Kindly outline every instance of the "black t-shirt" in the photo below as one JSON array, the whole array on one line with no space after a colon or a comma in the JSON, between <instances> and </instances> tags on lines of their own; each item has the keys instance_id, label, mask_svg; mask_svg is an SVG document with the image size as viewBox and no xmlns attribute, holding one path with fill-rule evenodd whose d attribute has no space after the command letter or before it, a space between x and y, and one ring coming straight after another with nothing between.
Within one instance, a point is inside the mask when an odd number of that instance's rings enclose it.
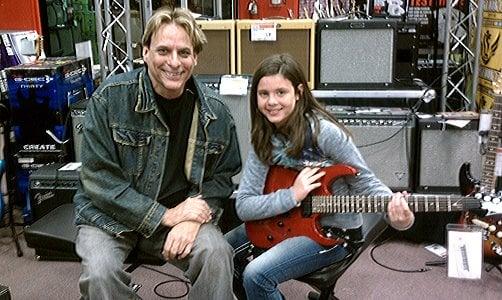
<instances>
[{"instance_id":1,"label":"black t-shirt","mask_svg":"<svg viewBox=\"0 0 502 300\"><path fill-rule=\"evenodd\" d=\"M168 146L165 169L159 196L158 201L162 204L169 208L173 207L180 203L186 198L190 185L186 177L184 170L185 158L189 134L196 100L195 89L194 85L192 81L188 81L184 93L179 97L175 99L166 99L156 93L156 101L160 111L169 128L170 132Z\"/></svg>"}]
</instances>

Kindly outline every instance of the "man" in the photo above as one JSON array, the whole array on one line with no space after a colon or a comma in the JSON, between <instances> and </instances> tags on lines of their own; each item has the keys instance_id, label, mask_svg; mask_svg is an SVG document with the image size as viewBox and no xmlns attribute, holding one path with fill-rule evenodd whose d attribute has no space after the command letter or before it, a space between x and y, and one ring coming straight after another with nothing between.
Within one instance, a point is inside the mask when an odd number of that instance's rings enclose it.
<instances>
[{"instance_id":1,"label":"man","mask_svg":"<svg viewBox=\"0 0 502 300\"><path fill-rule=\"evenodd\" d=\"M231 177L239 172L241 163L234 122L227 108L217 99L217 95L197 82L192 75L199 53L206 42L206 38L188 10L177 8L173 10L159 10L151 18L146 26L142 42L145 67L109 78L94 93L87 108L83 131L81 184L74 199L78 229L76 251L82 259L82 272L79 283L83 299L123 299L138 298L129 286L131 281L130 275L123 270L123 262L133 249L157 255L183 270L192 284L189 295L190 299L232 299L233 251L215 224L221 215L224 202L233 192Z\"/></svg>"}]
</instances>

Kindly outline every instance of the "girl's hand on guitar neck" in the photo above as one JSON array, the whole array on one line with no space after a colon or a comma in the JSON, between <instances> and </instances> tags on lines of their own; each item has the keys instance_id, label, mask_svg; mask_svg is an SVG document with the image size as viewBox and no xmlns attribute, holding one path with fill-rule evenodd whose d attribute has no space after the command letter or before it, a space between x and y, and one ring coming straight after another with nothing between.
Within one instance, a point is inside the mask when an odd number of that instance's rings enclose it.
<instances>
[{"instance_id":1,"label":"girl's hand on guitar neck","mask_svg":"<svg viewBox=\"0 0 502 300\"><path fill-rule=\"evenodd\" d=\"M302 169L296 178L292 187L291 188L293 192L293 196L298 205L300 204L302 200L306 198L309 193L315 189L321 186L319 179L325 175L324 171L319 172L320 168L313 168L307 167Z\"/></svg>"},{"instance_id":2,"label":"girl's hand on guitar neck","mask_svg":"<svg viewBox=\"0 0 502 300\"><path fill-rule=\"evenodd\" d=\"M387 210L389 223L394 228L401 231L409 229L413 224L415 218L413 212L409 209L406 198L409 194L406 191L402 192L398 192L393 194L392 199L388 204Z\"/></svg>"}]
</instances>

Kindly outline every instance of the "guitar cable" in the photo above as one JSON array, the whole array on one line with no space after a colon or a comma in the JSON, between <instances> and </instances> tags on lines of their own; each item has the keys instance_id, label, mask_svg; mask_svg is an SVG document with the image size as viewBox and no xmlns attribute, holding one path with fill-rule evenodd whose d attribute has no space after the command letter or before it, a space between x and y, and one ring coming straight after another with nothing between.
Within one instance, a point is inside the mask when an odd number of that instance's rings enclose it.
<instances>
[{"instance_id":1,"label":"guitar cable","mask_svg":"<svg viewBox=\"0 0 502 300\"><path fill-rule=\"evenodd\" d=\"M160 282L156 284L153 290L155 294L156 295L161 298L166 299L180 299L185 297L188 295L190 286L190 282L181 278L177 276L173 275L167 273L156 269L145 265L141 265L140 267L153 271L166 276L171 279ZM165 285L169 284L173 284L174 283L182 283L185 287L186 291L182 294L177 296L169 296L161 294L158 290L160 288Z\"/></svg>"},{"instance_id":2,"label":"guitar cable","mask_svg":"<svg viewBox=\"0 0 502 300\"><path fill-rule=\"evenodd\" d=\"M422 268L418 269L400 269L385 265L377 260L375 257L374 252L376 249L386 243L390 238L390 237L382 241L375 243L375 244L370 251L370 256L373 261L380 266L393 271L404 273L421 273L426 272L432 270L431 268L427 267Z\"/></svg>"}]
</instances>

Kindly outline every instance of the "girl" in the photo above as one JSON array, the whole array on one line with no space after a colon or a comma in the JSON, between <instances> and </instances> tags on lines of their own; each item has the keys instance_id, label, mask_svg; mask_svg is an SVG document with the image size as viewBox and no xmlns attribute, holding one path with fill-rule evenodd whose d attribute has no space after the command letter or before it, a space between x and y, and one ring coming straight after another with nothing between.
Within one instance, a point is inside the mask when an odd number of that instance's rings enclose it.
<instances>
[{"instance_id":1,"label":"girl","mask_svg":"<svg viewBox=\"0 0 502 300\"><path fill-rule=\"evenodd\" d=\"M310 192L322 184L318 181L326 174L321 168L337 164L350 165L358 170L359 175L342 177L334 182L331 187L332 194L343 195L389 195L393 193L368 168L346 129L317 102L308 87L306 79L299 64L288 54L279 54L267 58L261 62L253 76L250 98L250 104L252 125L251 136L253 148L248 155L236 200L236 211L241 220L248 221L264 219L282 214L300 205ZM341 245L330 247L324 247L307 236L295 236L279 242L247 264L241 274L247 299L283 299L278 287L279 283L305 275L342 259L348 254L348 250ZM398 230L404 230L413 225L414 217L401 193L395 193L388 206L388 223ZM271 165L295 169L299 172L291 187L264 194L265 181ZM323 228L358 229L362 224L362 216L356 213L326 214L319 220ZM240 225L225 236L235 250L248 242L244 225ZM241 266L236 265L237 272Z\"/></svg>"}]
</instances>

